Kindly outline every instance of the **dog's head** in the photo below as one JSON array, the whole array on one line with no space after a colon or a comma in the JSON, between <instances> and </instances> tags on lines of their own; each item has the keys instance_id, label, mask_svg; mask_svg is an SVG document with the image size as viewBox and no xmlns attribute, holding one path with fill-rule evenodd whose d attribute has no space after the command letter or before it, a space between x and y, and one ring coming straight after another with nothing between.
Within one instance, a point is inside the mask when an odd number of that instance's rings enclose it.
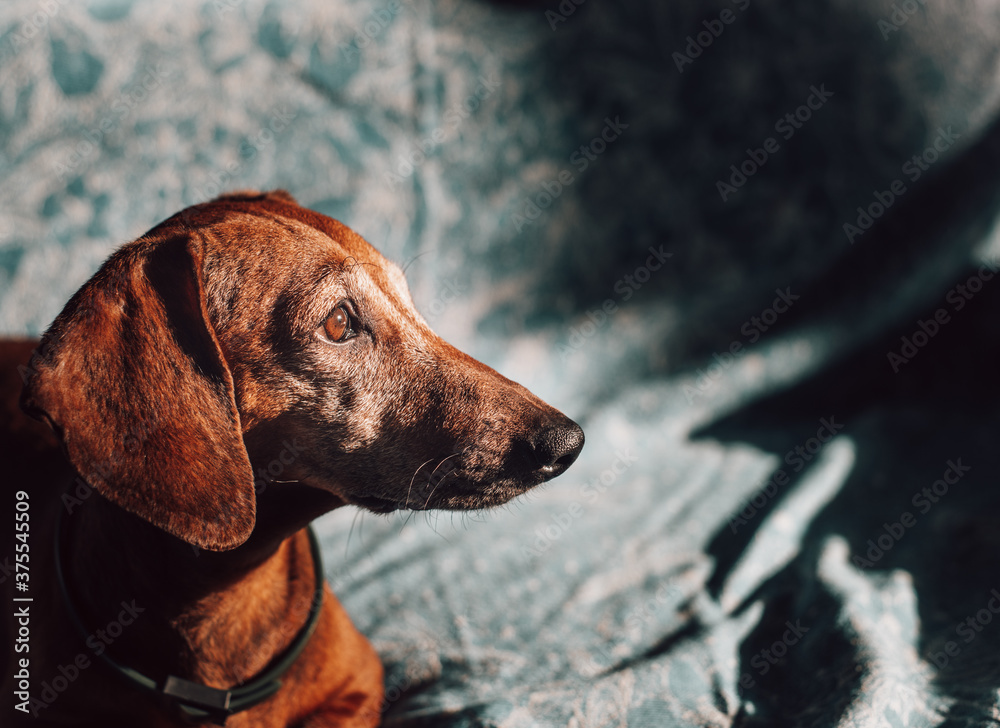
<instances>
[{"instance_id":1,"label":"dog's head","mask_svg":"<svg viewBox=\"0 0 1000 728\"><path fill-rule=\"evenodd\" d=\"M584 440L580 427L519 385L459 351L435 335L413 305L402 272L355 233L334 220L299 206L286 192L235 194L183 211L117 252L68 304L47 333L35 358L23 401L26 410L47 419L61 436L74 468L105 497L184 540L209 549L231 549L246 540L255 525L256 492L296 481L335 494L340 500L380 512L402 509L473 509L499 505L564 471L578 456Z\"/></svg>"}]
</instances>

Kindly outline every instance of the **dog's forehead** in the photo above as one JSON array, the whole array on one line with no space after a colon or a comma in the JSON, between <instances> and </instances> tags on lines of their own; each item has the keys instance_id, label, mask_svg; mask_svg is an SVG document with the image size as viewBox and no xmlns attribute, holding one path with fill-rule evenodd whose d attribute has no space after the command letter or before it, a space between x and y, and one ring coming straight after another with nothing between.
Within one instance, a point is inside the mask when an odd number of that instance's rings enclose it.
<instances>
[{"instance_id":1,"label":"dog's forehead","mask_svg":"<svg viewBox=\"0 0 1000 728\"><path fill-rule=\"evenodd\" d=\"M338 221L302 208L293 208L292 215L276 214L269 210L227 214L209 237L234 271L260 270L269 281L269 288L276 282L279 288L312 289L316 282L348 285L356 293L369 298L380 299L391 306L393 301L416 314L404 275L396 264L385 257L358 234Z\"/></svg>"},{"instance_id":2,"label":"dog's forehead","mask_svg":"<svg viewBox=\"0 0 1000 728\"><path fill-rule=\"evenodd\" d=\"M317 215L325 224L321 227L309 222L281 215L229 210L211 222L204 231L209 245L233 264L245 271L251 264L266 265L277 275L283 270L327 267L334 263L349 268L356 263L381 268L395 267L353 230L332 219Z\"/></svg>"},{"instance_id":3,"label":"dog's forehead","mask_svg":"<svg viewBox=\"0 0 1000 728\"><path fill-rule=\"evenodd\" d=\"M323 229L295 220L281 220L276 223L285 226L290 235L284 236L279 244L286 248L291 259L300 261L300 273L310 279L318 272L336 271L338 280L351 283L353 287L370 294L392 290L403 298L409 299L408 288L403 273L395 263L385 257L357 233L334 220L327 218L330 224Z\"/></svg>"}]
</instances>

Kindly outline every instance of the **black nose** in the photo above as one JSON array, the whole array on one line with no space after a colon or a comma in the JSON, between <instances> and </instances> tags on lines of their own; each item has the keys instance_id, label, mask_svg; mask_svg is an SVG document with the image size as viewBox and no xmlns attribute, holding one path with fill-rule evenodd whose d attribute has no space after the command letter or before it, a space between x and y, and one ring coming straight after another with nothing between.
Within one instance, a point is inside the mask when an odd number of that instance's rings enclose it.
<instances>
[{"instance_id":1,"label":"black nose","mask_svg":"<svg viewBox=\"0 0 1000 728\"><path fill-rule=\"evenodd\" d=\"M551 477L561 474L576 460L583 447L585 439L583 430L574 422L562 416L557 423L549 423L536 432L531 444L534 456L539 470Z\"/></svg>"}]
</instances>

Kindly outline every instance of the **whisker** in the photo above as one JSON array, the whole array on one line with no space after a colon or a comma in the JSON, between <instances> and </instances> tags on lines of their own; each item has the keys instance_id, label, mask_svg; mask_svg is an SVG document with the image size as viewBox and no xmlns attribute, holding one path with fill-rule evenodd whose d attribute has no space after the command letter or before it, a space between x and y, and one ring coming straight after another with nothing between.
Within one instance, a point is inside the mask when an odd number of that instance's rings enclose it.
<instances>
[{"instance_id":1,"label":"whisker","mask_svg":"<svg viewBox=\"0 0 1000 728\"><path fill-rule=\"evenodd\" d=\"M428 523L436 535L450 545L453 543L437 529L441 514L440 512L435 511L433 514L434 518L431 524L431 512L425 512L427 515Z\"/></svg>"},{"instance_id":2,"label":"whisker","mask_svg":"<svg viewBox=\"0 0 1000 728\"><path fill-rule=\"evenodd\" d=\"M462 453L454 453L444 458L435 468L429 476L428 480L430 480L441 466L448 460L454 457L464 454L464 450Z\"/></svg>"},{"instance_id":3,"label":"whisker","mask_svg":"<svg viewBox=\"0 0 1000 728\"><path fill-rule=\"evenodd\" d=\"M432 251L424 251L417 254L410 259L402 268L402 272L405 276L406 271L415 261L421 257L430 253Z\"/></svg>"},{"instance_id":4,"label":"whisker","mask_svg":"<svg viewBox=\"0 0 1000 728\"><path fill-rule=\"evenodd\" d=\"M363 515L363 511L356 508L354 516L352 519L347 539L345 543L344 562L348 577L350 574L352 560L348 558L348 554L350 546L351 537L352 537L355 525L360 517ZM360 537L360 527L359 529L359 539Z\"/></svg>"},{"instance_id":5,"label":"whisker","mask_svg":"<svg viewBox=\"0 0 1000 728\"><path fill-rule=\"evenodd\" d=\"M422 509L426 509L428 504L434 493L440 484L440 480L432 489L425 502ZM442 477L442 482L444 479Z\"/></svg>"},{"instance_id":6,"label":"whisker","mask_svg":"<svg viewBox=\"0 0 1000 728\"><path fill-rule=\"evenodd\" d=\"M434 486L427 498L423 506L423 509L426 509L429 502L439 486L443 483L449 474L455 471L451 471L444 474L440 480Z\"/></svg>"},{"instance_id":7,"label":"whisker","mask_svg":"<svg viewBox=\"0 0 1000 728\"><path fill-rule=\"evenodd\" d=\"M414 480L417 475L424 466L433 461L434 458L431 458L419 466L411 477L411 480L408 489L406 499L404 503L404 508L408 508L408 504L411 491Z\"/></svg>"}]
</instances>

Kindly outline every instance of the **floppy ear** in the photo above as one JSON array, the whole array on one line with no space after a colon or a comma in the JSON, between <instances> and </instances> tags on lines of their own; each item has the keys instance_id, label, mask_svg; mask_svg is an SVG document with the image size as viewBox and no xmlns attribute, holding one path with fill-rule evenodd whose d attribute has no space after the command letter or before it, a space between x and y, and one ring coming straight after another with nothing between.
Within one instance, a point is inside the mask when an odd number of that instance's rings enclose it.
<instances>
[{"instance_id":1,"label":"floppy ear","mask_svg":"<svg viewBox=\"0 0 1000 728\"><path fill-rule=\"evenodd\" d=\"M48 421L62 439L70 461L80 475L104 497L186 542L211 550L229 550L246 541L254 526L256 509L252 471L242 437L231 376L208 318L202 276L202 249L200 241L186 236L155 240L141 239L122 248L77 292L47 332L33 360L21 403L26 412Z\"/></svg>"}]
</instances>

